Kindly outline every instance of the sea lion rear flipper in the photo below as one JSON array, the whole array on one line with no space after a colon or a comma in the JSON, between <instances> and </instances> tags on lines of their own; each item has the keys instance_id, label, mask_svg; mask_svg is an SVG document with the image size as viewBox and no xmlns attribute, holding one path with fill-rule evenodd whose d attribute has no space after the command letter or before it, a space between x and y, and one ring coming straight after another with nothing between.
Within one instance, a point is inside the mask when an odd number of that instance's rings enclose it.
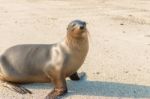
<instances>
[{"instance_id":1,"label":"sea lion rear flipper","mask_svg":"<svg viewBox=\"0 0 150 99\"><path fill-rule=\"evenodd\" d=\"M76 71L74 74L73 74L69 77L71 80L76 81L80 80L79 76L78 75Z\"/></svg>"},{"instance_id":2,"label":"sea lion rear flipper","mask_svg":"<svg viewBox=\"0 0 150 99\"><path fill-rule=\"evenodd\" d=\"M33 93L29 90L21 86L16 85L8 82L2 82L2 86L3 86L11 90L21 94L27 94L27 93L31 94Z\"/></svg>"},{"instance_id":3,"label":"sea lion rear flipper","mask_svg":"<svg viewBox=\"0 0 150 99\"><path fill-rule=\"evenodd\" d=\"M69 77L69 78L74 81L77 81L82 79L82 78L86 76L86 73L84 72L79 73L79 74L76 72Z\"/></svg>"}]
</instances>

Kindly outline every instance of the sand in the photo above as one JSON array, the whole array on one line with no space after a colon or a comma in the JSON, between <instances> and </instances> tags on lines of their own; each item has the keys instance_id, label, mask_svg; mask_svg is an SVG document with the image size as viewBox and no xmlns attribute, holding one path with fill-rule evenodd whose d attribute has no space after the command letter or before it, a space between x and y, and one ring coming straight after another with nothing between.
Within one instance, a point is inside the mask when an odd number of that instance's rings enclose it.
<instances>
[{"instance_id":1,"label":"sand","mask_svg":"<svg viewBox=\"0 0 150 99\"><path fill-rule=\"evenodd\" d=\"M72 81L68 79L67 82L69 91L68 94L63 97L65 99L133 99L137 98L142 99L150 99L150 0L79 0L81 1L73 0L0 0L0 53L3 53L5 49L11 46L18 44L45 44L54 43L59 41L63 39L66 34L66 28L69 22L75 19L79 19L84 20L88 23L88 28L90 32L90 50L86 60L79 72L85 71L87 75L83 80L76 82ZM0 99L43 99L53 88L53 84L41 84L37 84L22 85L27 88L33 92L33 94L20 95L7 89L3 87L0 87Z\"/></svg>"}]
</instances>

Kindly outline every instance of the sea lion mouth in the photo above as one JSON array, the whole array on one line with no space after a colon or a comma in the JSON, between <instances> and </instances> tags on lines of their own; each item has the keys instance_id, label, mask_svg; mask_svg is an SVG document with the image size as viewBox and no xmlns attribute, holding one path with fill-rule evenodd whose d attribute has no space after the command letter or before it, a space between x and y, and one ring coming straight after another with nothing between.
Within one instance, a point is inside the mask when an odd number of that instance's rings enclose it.
<instances>
[{"instance_id":1,"label":"sea lion mouth","mask_svg":"<svg viewBox=\"0 0 150 99\"><path fill-rule=\"evenodd\" d=\"M73 27L71 30L72 32L76 30L83 32L87 31L86 30L86 27L85 26L82 26L78 27Z\"/></svg>"}]
</instances>

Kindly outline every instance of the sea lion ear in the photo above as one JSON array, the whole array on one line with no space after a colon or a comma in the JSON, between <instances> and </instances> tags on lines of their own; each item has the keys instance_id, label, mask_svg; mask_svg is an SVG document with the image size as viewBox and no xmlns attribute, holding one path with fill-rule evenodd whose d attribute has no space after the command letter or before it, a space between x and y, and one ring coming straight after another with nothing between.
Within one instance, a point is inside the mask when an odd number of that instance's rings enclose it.
<instances>
[{"instance_id":1,"label":"sea lion ear","mask_svg":"<svg viewBox=\"0 0 150 99\"><path fill-rule=\"evenodd\" d=\"M67 28L68 31L71 26L71 23L70 23Z\"/></svg>"},{"instance_id":2,"label":"sea lion ear","mask_svg":"<svg viewBox=\"0 0 150 99\"><path fill-rule=\"evenodd\" d=\"M67 30L69 30L69 26L68 25Z\"/></svg>"},{"instance_id":3,"label":"sea lion ear","mask_svg":"<svg viewBox=\"0 0 150 99\"><path fill-rule=\"evenodd\" d=\"M69 30L70 24L70 22L67 27L67 30Z\"/></svg>"}]
</instances>

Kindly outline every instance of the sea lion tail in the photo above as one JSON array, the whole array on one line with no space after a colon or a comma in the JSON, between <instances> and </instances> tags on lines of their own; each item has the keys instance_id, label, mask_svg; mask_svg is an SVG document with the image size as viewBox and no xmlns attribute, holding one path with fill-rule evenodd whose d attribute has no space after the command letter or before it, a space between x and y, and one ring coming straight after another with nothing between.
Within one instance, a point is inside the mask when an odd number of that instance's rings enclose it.
<instances>
[{"instance_id":1,"label":"sea lion tail","mask_svg":"<svg viewBox=\"0 0 150 99\"><path fill-rule=\"evenodd\" d=\"M0 86L6 87L7 88L18 93L22 94L26 94L27 93L31 94L33 93L29 90L25 88L11 83L6 81L5 80L3 77L1 69L2 64L2 60L3 62L5 58L1 56L0 57Z\"/></svg>"},{"instance_id":2,"label":"sea lion tail","mask_svg":"<svg viewBox=\"0 0 150 99\"><path fill-rule=\"evenodd\" d=\"M3 81L0 81L0 85L9 89L18 93L23 94L27 94L27 93L31 94L33 93L29 90L25 88L11 83Z\"/></svg>"}]
</instances>

